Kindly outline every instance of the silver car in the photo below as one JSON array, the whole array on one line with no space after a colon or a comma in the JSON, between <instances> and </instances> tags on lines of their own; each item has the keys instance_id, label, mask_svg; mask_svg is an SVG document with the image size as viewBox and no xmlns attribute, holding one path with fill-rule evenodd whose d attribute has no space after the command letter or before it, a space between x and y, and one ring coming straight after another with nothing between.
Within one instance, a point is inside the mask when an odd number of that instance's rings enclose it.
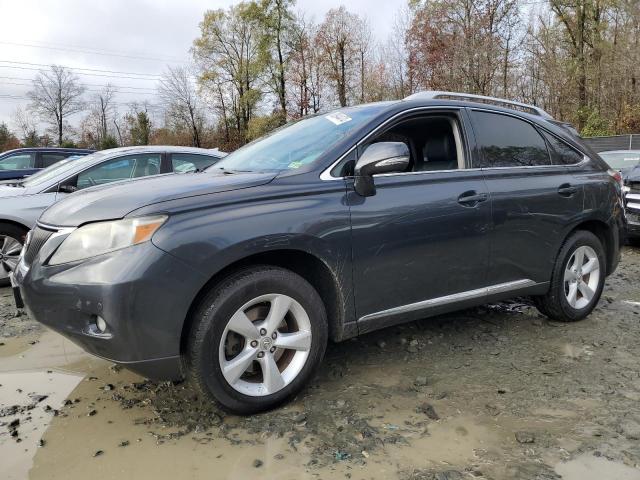
<instances>
[{"instance_id":1,"label":"silver car","mask_svg":"<svg viewBox=\"0 0 640 480\"><path fill-rule=\"evenodd\" d=\"M223 152L197 148L161 146L140 146L117 148L100 151L72 161L67 159L41 171L22 181L7 182L0 184L0 285L8 285L8 274L16 266L21 248L27 234L43 211L55 202L77 190L118 181L169 173L185 173L203 170L216 162L224 156Z\"/></svg>"}]
</instances>

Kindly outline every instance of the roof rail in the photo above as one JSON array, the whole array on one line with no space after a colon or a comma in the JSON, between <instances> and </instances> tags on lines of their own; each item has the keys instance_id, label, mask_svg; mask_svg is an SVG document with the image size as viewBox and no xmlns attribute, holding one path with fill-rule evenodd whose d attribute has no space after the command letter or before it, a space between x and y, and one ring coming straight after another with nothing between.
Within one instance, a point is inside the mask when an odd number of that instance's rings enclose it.
<instances>
[{"instance_id":1,"label":"roof rail","mask_svg":"<svg viewBox=\"0 0 640 480\"><path fill-rule=\"evenodd\" d=\"M521 111L548 119L554 118L544 110L536 106L528 104L493 97L464 93L440 91L421 91L408 96L404 100L423 99L443 99L464 101L488 104L510 109Z\"/></svg>"}]
</instances>

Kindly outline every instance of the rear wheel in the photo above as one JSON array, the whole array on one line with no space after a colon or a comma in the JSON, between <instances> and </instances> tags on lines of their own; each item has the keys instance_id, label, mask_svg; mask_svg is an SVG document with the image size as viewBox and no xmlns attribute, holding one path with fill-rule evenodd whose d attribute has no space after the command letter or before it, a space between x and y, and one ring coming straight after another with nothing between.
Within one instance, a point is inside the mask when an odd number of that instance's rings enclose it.
<instances>
[{"instance_id":1,"label":"rear wheel","mask_svg":"<svg viewBox=\"0 0 640 480\"><path fill-rule=\"evenodd\" d=\"M320 296L308 282L293 272L279 268L266 266L243 270L225 280L205 297L196 312L189 340L187 364L190 378L202 392L228 410L243 414L253 413L274 407L299 392L320 364L326 347L328 330L325 309Z\"/></svg>"},{"instance_id":2,"label":"rear wheel","mask_svg":"<svg viewBox=\"0 0 640 480\"><path fill-rule=\"evenodd\" d=\"M557 259L554 269L549 290L546 295L533 298L539 311L545 315L555 320L568 322L582 320L594 309L598 302L604 286L606 264L603 246L600 241L593 233L586 231L577 231L570 236L562 247Z\"/></svg>"},{"instance_id":3,"label":"rear wheel","mask_svg":"<svg viewBox=\"0 0 640 480\"><path fill-rule=\"evenodd\" d=\"M9 277L9 273L14 271L18 263L20 253L28 231L26 229L10 224L0 224L0 287L8 286L10 284Z\"/></svg>"}]
</instances>

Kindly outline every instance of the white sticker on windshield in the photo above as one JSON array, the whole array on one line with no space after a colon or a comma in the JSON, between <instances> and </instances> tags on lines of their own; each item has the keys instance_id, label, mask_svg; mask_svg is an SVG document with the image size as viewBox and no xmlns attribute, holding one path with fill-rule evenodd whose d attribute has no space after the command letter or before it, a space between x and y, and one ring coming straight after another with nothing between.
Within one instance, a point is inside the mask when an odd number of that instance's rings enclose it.
<instances>
[{"instance_id":1,"label":"white sticker on windshield","mask_svg":"<svg viewBox=\"0 0 640 480\"><path fill-rule=\"evenodd\" d=\"M341 112L334 112L326 115L325 114L325 118L330 121L336 125L340 125L347 122L352 120L352 118L345 114Z\"/></svg>"}]
</instances>

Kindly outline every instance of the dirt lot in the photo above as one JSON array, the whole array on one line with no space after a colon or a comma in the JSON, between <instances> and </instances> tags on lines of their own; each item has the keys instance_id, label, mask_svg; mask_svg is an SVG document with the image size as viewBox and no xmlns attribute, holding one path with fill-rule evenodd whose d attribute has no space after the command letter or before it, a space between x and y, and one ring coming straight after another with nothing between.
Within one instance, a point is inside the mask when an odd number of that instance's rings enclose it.
<instances>
[{"instance_id":1,"label":"dirt lot","mask_svg":"<svg viewBox=\"0 0 640 480\"><path fill-rule=\"evenodd\" d=\"M0 462L4 478L91 479L116 478L191 478L366 479L381 478L454 480L465 479L640 479L640 250L626 249L618 272L608 279L601 304L587 320L572 325L550 322L525 303L515 302L493 305L388 329L329 347L322 374L292 404L267 414L243 418L229 415L201 403L185 384L153 383L87 355L56 334L38 326L24 314L17 316L7 289L0 290Z\"/></svg>"}]
</instances>

